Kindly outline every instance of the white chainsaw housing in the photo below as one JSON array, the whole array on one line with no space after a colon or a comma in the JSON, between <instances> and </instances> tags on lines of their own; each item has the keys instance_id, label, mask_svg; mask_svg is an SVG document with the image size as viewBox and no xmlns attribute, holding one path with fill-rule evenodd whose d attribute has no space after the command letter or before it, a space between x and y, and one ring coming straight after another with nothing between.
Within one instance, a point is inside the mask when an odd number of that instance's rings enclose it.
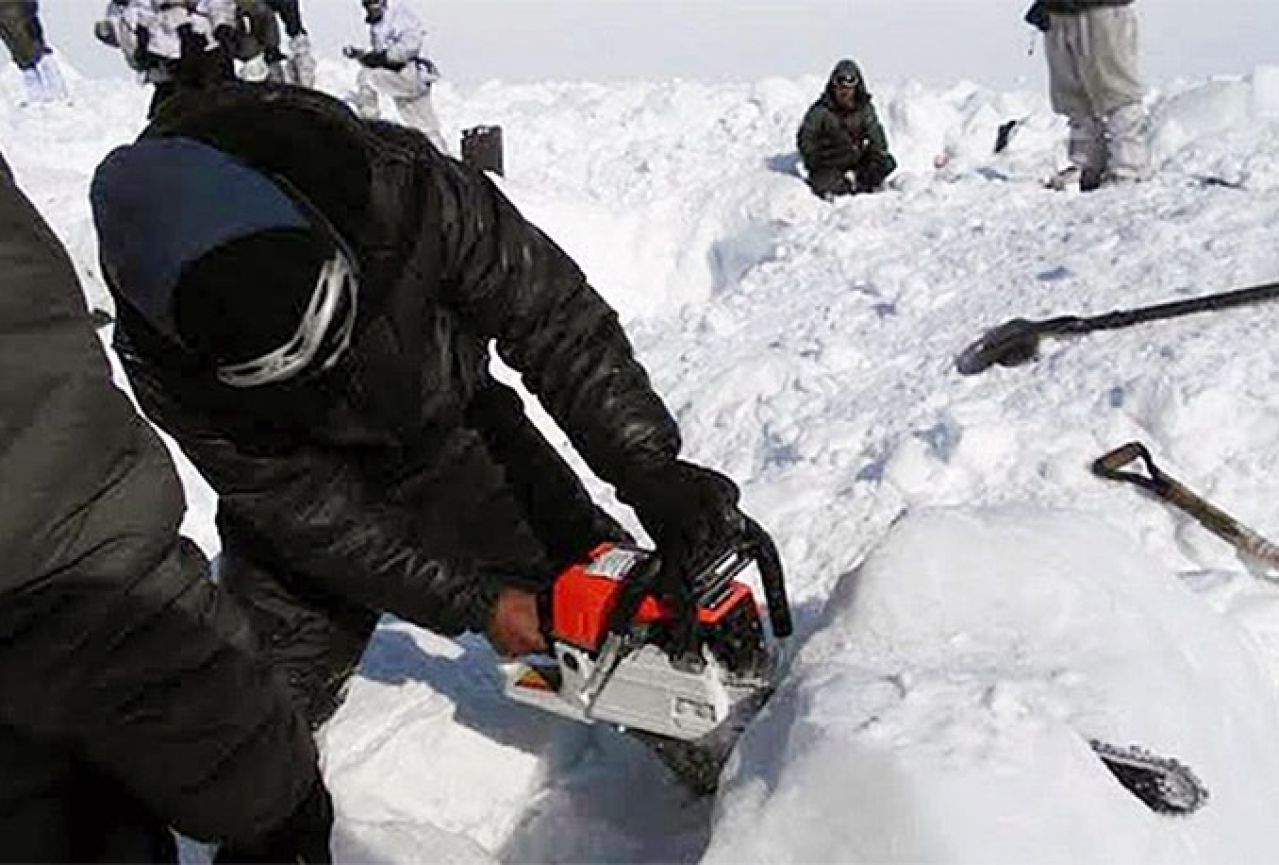
<instances>
[{"instance_id":1,"label":"white chainsaw housing","mask_svg":"<svg viewBox=\"0 0 1279 865\"><path fill-rule=\"evenodd\" d=\"M556 643L554 659L524 660L504 665L505 691L510 698L581 722L601 722L683 740L698 740L715 730L731 716L735 705L759 694L761 682L737 682L704 650L705 662L699 672L676 668L664 650L652 645L642 645L624 655L611 672L601 672L603 682L591 684L591 676L596 673L596 660L590 653L563 643Z\"/></svg>"}]
</instances>

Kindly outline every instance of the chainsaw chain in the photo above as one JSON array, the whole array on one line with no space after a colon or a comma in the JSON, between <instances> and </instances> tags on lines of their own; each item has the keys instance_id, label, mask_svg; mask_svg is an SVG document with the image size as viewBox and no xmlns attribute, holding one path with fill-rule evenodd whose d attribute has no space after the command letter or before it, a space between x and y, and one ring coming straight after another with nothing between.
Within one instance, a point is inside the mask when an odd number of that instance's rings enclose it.
<instances>
[{"instance_id":1,"label":"chainsaw chain","mask_svg":"<svg viewBox=\"0 0 1279 865\"><path fill-rule=\"evenodd\" d=\"M1160 756L1139 745L1117 746L1091 738L1089 745L1121 785L1154 811L1161 814L1180 816L1189 815L1204 805L1209 797L1209 791L1190 768L1175 758Z\"/></svg>"}]
</instances>

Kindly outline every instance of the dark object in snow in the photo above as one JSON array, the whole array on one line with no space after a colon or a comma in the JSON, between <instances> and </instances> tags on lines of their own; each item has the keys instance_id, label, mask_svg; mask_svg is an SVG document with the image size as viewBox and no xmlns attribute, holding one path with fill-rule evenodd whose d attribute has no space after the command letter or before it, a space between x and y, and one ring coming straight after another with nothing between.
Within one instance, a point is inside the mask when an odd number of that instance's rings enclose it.
<instances>
[{"instance_id":1,"label":"dark object in snow","mask_svg":"<svg viewBox=\"0 0 1279 865\"><path fill-rule=\"evenodd\" d=\"M1172 816L1186 816L1200 809L1209 799L1209 791L1189 767L1174 758L1160 756L1140 746L1116 746L1093 739L1088 741L1094 752L1121 785L1157 813Z\"/></svg>"},{"instance_id":2,"label":"dark object in snow","mask_svg":"<svg viewBox=\"0 0 1279 865\"><path fill-rule=\"evenodd\" d=\"M1037 358L1039 338L1046 336L1056 337L1083 334L1099 330L1112 330L1152 321L1264 302L1279 298L1279 282L1259 286L1125 310L1117 310L1091 317L1063 316L1042 320L1012 319L989 330L956 357L956 370L965 375L977 374L995 364L1013 366L1027 363Z\"/></svg>"},{"instance_id":3,"label":"dark object in snow","mask_svg":"<svg viewBox=\"0 0 1279 865\"><path fill-rule=\"evenodd\" d=\"M1279 547L1244 525L1197 494L1156 466L1148 449L1141 442L1129 442L1099 457L1092 465L1092 471L1100 477L1134 484L1185 512L1206 528L1233 546L1245 559L1279 569ZM1144 462L1147 474L1122 469L1137 460Z\"/></svg>"},{"instance_id":4,"label":"dark object in snow","mask_svg":"<svg viewBox=\"0 0 1279 865\"><path fill-rule=\"evenodd\" d=\"M1051 22L1046 3L1042 0L1035 0L1024 15L1024 21L1042 32L1048 32L1051 28Z\"/></svg>"},{"instance_id":5,"label":"dark object in snow","mask_svg":"<svg viewBox=\"0 0 1279 865\"><path fill-rule=\"evenodd\" d=\"M470 128L463 131L461 149L463 162L478 171L491 171L500 176L504 176L502 127L495 125L485 125Z\"/></svg>"},{"instance_id":6,"label":"dark object in snow","mask_svg":"<svg viewBox=\"0 0 1279 865\"><path fill-rule=\"evenodd\" d=\"M1009 145L1016 131L1024 121L1024 118L1009 120L1001 124L998 128L993 152L996 154L1003 152Z\"/></svg>"}]
</instances>

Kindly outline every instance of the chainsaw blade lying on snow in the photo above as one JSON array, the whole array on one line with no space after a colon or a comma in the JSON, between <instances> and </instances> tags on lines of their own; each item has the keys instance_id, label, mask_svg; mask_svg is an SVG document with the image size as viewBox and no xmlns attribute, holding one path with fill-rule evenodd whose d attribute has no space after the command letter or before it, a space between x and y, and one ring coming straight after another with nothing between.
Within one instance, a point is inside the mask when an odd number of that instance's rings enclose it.
<instances>
[{"instance_id":1,"label":"chainsaw blade lying on snow","mask_svg":"<svg viewBox=\"0 0 1279 865\"><path fill-rule=\"evenodd\" d=\"M1159 756L1140 746L1116 746L1093 739L1088 743L1119 783L1156 813L1180 816L1189 815L1204 805L1209 797L1208 790L1189 767L1174 758Z\"/></svg>"}]
</instances>

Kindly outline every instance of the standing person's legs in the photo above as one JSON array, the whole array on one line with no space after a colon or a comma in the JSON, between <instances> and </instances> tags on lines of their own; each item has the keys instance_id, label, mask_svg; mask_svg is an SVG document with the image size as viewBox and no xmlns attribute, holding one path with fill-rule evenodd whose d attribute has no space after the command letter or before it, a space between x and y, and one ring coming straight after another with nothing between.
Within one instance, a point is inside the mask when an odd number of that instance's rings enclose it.
<instances>
[{"instance_id":1,"label":"standing person's legs","mask_svg":"<svg viewBox=\"0 0 1279 865\"><path fill-rule=\"evenodd\" d=\"M1085 185L1095 184L1105 171L1107 158L1103 125L1091 99L1085 76L1088 65L1085 15L1079 14L1064 14L1052 13L1050 29L1045 36L1046 54L1048 62L1051 106L1055 112L1067 116L1069 124L1068 158L1085 178Z\"/></svg>"},{"instance_id":2,"label":"standing person's legs","mask_svg":"<svg viewBox=\"0 0 1279 865\"><path fill-rule=\"evenodd\" d=\"M1148 139L1148 117L1142 100L1144 89L1139 70L1138 25L1136 14L1131 6L1097 8L1086 13L1088 62L1085 72L1085 83L1096 112L1103 120L1108 156L1108 172L1111 177L1124 180L1146 179L1151 172Z\"/></svg>"},{"instance_id":3,"label":"standing person's legs","mask_svg":"<svg viewBox=\"0 0 1279 865\"><path fill-rule=\"evenodd\" d=\"M422 81L415 64L410 64L399 70L379 69L361 71L361 77L368 85L394 99L404 125L415 128L422 132L441 153L450 153L431 102L431 85Z\"/></svg>"},{"instance_id":4,"label":"standing person's legs","mask_svg":"<svg viewBox=\"0 0 1279 865\"><path fill-rule=\"evenodd\" d=\"M441 153L448 154L450 151L444 137L431 100L431 85L423 85L423 92L418 96L410 98L396 98L396 105L405 123L421 131Z\"/></svg>"}]
</instances>

